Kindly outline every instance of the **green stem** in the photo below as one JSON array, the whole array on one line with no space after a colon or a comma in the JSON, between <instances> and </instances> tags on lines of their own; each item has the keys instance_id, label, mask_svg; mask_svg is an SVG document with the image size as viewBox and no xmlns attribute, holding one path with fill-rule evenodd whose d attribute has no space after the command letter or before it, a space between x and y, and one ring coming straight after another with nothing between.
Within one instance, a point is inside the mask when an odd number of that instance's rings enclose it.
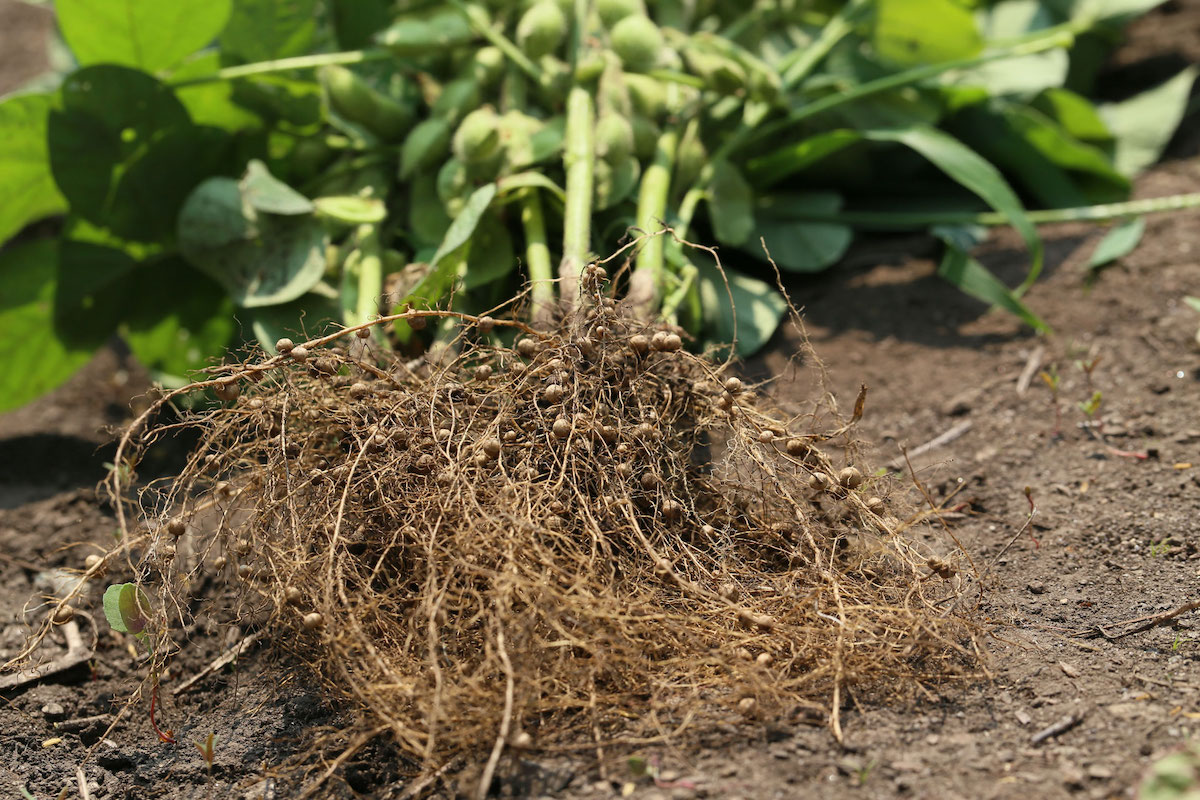
<instances>
[{"instance_id":1,"label":"green stem","mask_svg":"<svg viewBox=\"0 0 1200 800\"><path fill-rule=\"evenodd\" d=\"M796 49L778 65L785 91L791 89L804 80L812 70L832 49L840 41L854 29L854 23L868 6L864 0L854 0L848 3L822 27L820 35L807 47Z\"/></svg>"},{"instance_id":2,"label":"green stem","mask_svg":"<svg viewBox=\"0 0 1200 800\"><path fill-rule=\"evenodd\" d=\"M526 244L526 258L529 277L531 284L531 298L533 306L532 319L538 324L547 321L553 309L555 299L551 258L546 235L544 216L539 194L535 188L523 190L521 198L521 218Z\"/></svg>"},{"instance_id":3,"label":"green stem","mask_svg":"<svg viewBox=\"0 0 1200 800\"><path fill-rule=\"evenodd\" d=\"M644 234L656 234L665 227L671 175L674 166L680 135L678 129L670 128L658 138L654 159L642 176L637 205L636 224ZM654 311L663 289L665 274L664 260L665 240L663 235L651 235L638 252L635 270L631 278L629 294L632 305L644 318L648 318Z\"/></svg>"},{"instance_id":4,"label":"green stem","mask_svg":"<svg viewBox=\"0 0 1200 800\"><path fill-rule=\"evenodd\" d=\"M359 249L362 255L359 263L358 292L356 311L357 319L347 324L362 324L379 316L379 298L383 289L383 270L382 253L378 225L371 224L359 226Z\"/></svg>"},{"instance_id":5,"label":"green stem","mask_svg":"<svg viewBox=\"0 0 1200 800\"><path fill-rule=\"evenodd\" d=\"M830 214L805 213L794 218L798 222L834 223L879 230L911 229L936 225L975 225L1000 226L1009 224L1011 219L997 212L835 212ZM1047 224L1084 221L1099 222L1115 220L1139 215L1200 208L1200 193L1188 193L1162 197L1088 206L1029 211L1025 215L1032 224Z\"/></svg>"},{"instance_id":6,"label":"green stem","mask_svg":"<svg viewBox=\"0 0 1200 800\"><path fill-rule=\"evenodd\" d=\"M590 246L590 226L592 209L594 170L594 110L592 93L582 86L576 85L570 89L567 100L567 116L565 133L564 164L566 175L566 196L564 214L563 256L559 271L561 282L560 296L565 305L571 308L576 302L580 275L586 264Z\"/></svg>"},{"instance_id":7,"label":"green stem","mask_svg":"<svg viewBox=\"0 0 1200 800\"><path fill-rule=\"evenodd\" d=\"M1090 26L1089 22L1077 21L1049 28L1036 37L1012 45L1002 50L989 52L976 57L922 66L907 70L853 87L843 92L826 96L792 111L784 118L760 126L752 135L745 138L738 146L744 146L771 136L812 117L839 106L856 101L871 95L921 82L950 71L970 69L993 61L1019 57L1070 46L1076 33Z\"/></svg>"},{"instance_id":8,"label":"green stem","mask_svg":"<svg viewBox=\"0 0 1200 800\"><path fill-rule=\"evenodd\" d=\"M346 65L391 58L392 54L388 50L379 48L319 54L271 60L223 68L210 75L187 78L167 82L174 88L299 69L311 69L329 65Z\"/></svg>"},{"instance_id":9,"label":"green stem","mask_svg":"<svg viewBox=\"0 0 1200 800\"><path fill-rule=\"evenodd\" d=\"M480 12L474 8L456 0L452 0L451 5L460 10L466 17L473 30L499 49L514 64L529 76L535 83L540 81L542 77L542 70L519 49L516 44L502 33L493 28L486 14Z\"/></svg>"}]
</instances>

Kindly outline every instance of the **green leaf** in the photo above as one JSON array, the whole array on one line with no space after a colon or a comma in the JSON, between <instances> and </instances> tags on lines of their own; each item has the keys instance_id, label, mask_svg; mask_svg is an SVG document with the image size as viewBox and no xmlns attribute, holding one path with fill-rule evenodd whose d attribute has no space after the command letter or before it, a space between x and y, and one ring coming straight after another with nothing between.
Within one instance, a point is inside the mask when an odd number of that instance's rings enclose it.
<instances>
[{"instance_id":1,"label":"green leaf","mask_svg":"<svg viewBox=\"0 0 1200 800\"><path fill-rule=\"evenodd\" d=\"M247 309L240 314L249 320L252 331L265 351L273 356L276 352L275 343L284 336L300 341L331 332L340 315L338 303L330 297L314 293L307 293L296 299L284 304Z\"/></svg>"},{"instance_id":2,"label":"green leaf","mask_svg":"<svg viewBox=\"0 0 1200 800\"><path fill-rule=\"evenodd\" d=\"M1030 105L1053 120L1069 135L1081 141L1099 144L1106 144L1112 141L1113 135L1091 102L1085 98L1067 89L1048 89L1037 96Z\"/></svg>"},{"instance_id":3,"label":"green leaf","mask_svg":"<svg viewBox=\"0 0 1200 800\"><path fill-rule=\"evenodd\" d=\"M385 219L387 212L385 205L381 199L355 196L333 196L314 199L313 204L318 214L338 222L351 225L376 223Z\"/></svg>"},{"instance_id":4,"label":"green leaf","mask_svg":"<svg viewBox=\"0 0 1200 800\"><path fill-rule=\"evenodd\" d=\"M316 27L317 0L238 0L220 38L220 47L224 63L247 63L301 55L309 53Z\"/></svg>"},{"instance_id":5,"label":"green leaf","mask_svg":"<svg viewBox=\"0 0 1200 800\"><path fill-rule=\"evenodd\" d=\"M260 75L252 78L237 79L232 82L231 97L234 103L251 111L265 120L286 122L297 128L296 133L315 131L322 122L322 105L320 84L312 80L304 80L277 75Z\"/></svg>"},{"instance_id":6,"label":"green leaf","mask_svg":"<svg viewBox=\"0 0 1200 800\"><path fill-rule=\"evenodd\" d=\"M1072 10L1072 16L1077 19L1084 19L1102 21L1119 24L1149 11L1163 4L1166 0L1077 0Z\"/></svg>"},{"instance_id":7,"label":"green leaf","mask_svg":"<svg viewBox=\"0 0 1200 800\"><path fill-rule=\"evenodd\" d=\"M0 242L7 240L30 222L65 210L67 204L55 183L50 170L46 131L48 116L57 103L56 96L47 94L32 94L9 97L0 103L0 138L5 144L0 150L0 195L5 199L0 205Z\"/></svg>"},{"instance_id":8,"label":"green leaf","mask_svg":"<svg viewBox=\"0 0 1200 800\"><path fill-rule=\"evenodd\" d=\"M853 238L851 227L835 223L802 221L806 214L834 214L841 208L841 197L833 193L813 193L770 195L759 199L755 212L755 228L753 233L739 249L765 262L768 254L783 269L796 272L813 272L822 270L837 262L849 246ZM768 252L763 251L760 237L765 243Z\"/></svg>"},{"instance_id":9,"label":"green leaf","mask_svg":"<svg viewBox=\"0 0 1200 800\"><path fill-rule=\"evenodd\" d=\"M312 214L315 209L314 204L309 199L281 181L272 176L263 162L256 159L249 161L244 177L239 185L244 201L256 211L272 214L289 216Z\"/></svg>"},{"instance_id":10,"label":"green leaf","mask_svg":"<svg viewBox=\"0 0 1200 800\"><path fill-rule=\"evenodd\" d=\"M731 245L741 245L754 233L755 225L753 205L755 194L738 169L725 159L719 159L713 163L713 177L708 189L710 219L715 237L720 242Z\"/></svg>"},{"instance_id":11,"label":"green leaf","mask_svg":"<svg viewBox=\"0 0 1200 800\"><path fill-rule=\"evenodd\" d=\"M744 357L751 355L765 345L775 331L787 309L786 301L774 287L767 283L726 267L724 279L715 264L708 258L699 258L697 280L704 317L703 323L708 342L727 345L733 342L737 355Z\"/></svg>"},{"instance_id":12,"label":"green leaf","mask_svg":"<svg viewBox=\"0 0 1200 800\"><path fill-rule=\"evenodd\" d=\"M396 308L403 308L405 304L422 304L429 306L439 301L449 289L460 269L465 265L471 239L480 221L496 196L497 188L495 183L489 183L474 191L460 212L451 223L431 261L429 270L397 305Z\"/></svg>"},{"instance_id":13,"label":"green leaf","mask_svg":"<svg viewBox=\"0 0 1200 800\"><path fill-rule=\"evenodd\" d=\"M58 260L58 243L52 240L41 239L16 245L0 252L0 275L4 275L0 301L0 413L18 407L58 387L90 359L94 349L71 347L54 334L54 305Z\"/></svg>"},{"instance_id":14,"label":"green leaf","mask_svg":"<svg viewBox=\"0 0 1200 800\"><path fill-rule=\"evenodd\" d=\"M1087 265L1088 270L1096 270L1131 253L1138 245L1145 231L1145 217L1135 217L1124 221L1112 228L1101 240L1097 245Z\"/></svg>"},{"instance_id":15,"label":"green leaf","mask_svg":"<svg viewBox=\"0 0 1200 800\"><path fill-rule=\"evenodd\" d=\"M980 52L983 46L983 40L973 15L964 5L952 0L875 0L875 20L872 41L877 54L898 65L905 66L968 58Z\"/></svg>"},{"instance_id":16,"label":"green leaf","mask_svg":"<svg viewBox=\"0 0 1200 800\"><path fill-rule=\"evenodd\" d=\"M106 63L135 67L151 74L177 63L185 57L209 44L222 30L230 16L232 0L60 0L56 0L55 7L60 30L80 65Z\"/></svg>"},{"instance_id":17,"label":"green leaf","mask_svg":"<svg viewBox=\"0 0 1200 800\"><path fill-rule=\"evenodd\" d=\"M136 260L123 250L87 242L63 240L59 249L54 325L55 332L61 341L73 347L93 349L102 345L110 338L129 309L132 286L129 278L137 266Z\"/></svg>"},{"instance_id":18,"label":"green leaf","mask_svg":"<svg viewBox=\"0 0 1200 800\"><path fill-rule=\"evenodd\" d=\"M1041 270L1043 259L1043 245L1035 227L1029 220L1019 199L998 170L986 160L954 138L935 128L920 126L906 129L886 129L863 132L865 137L877 141L892 141L904 144L923 156L954 180L980 197L994 209L1005 216L1022 237L1031 253L1033 263L1022 286L1016 292L1017 296L1035 280Z\"/></svg>"},{"instance_id":19,"label":"green leaf","mask_svg":"<svg viewBox=\"0 0 1200 800\"><path fill-rule=\"evenodd\" d=\"M1066 81L1071 59L1065 49L1056 49L1043 52L989 62L954 74L953 85L965 87L983 87L993 96L1021 94L1028 95L1047 89L1061 87Z\"/></svg>"},{"instance_id":20,"label":"green leaf","mask_svg":"<svg viewBox=\"0 0 1200 800\"><path fill-rule=\"evenodd\" d=\"M179 216L178 231L180 251L189 262L219 282L238 305L249 307L265 306L289 302L309 291L322 277L325 267L325 249L328 239L323 227L311 214L296 213L308 200L273 178L260 164L249 169L241 182L226 178L210 178L198 186L187 199ZM287 214L270 213L263 209L283 209Z\"/></svg>"},{"instance_id":21,"label":"green leaf","mask_svg":"<svg viewBox=\"0 0 1200 800\"><path fill-rule=\"evenodd\" d=\"M1098 109L1101 116L1116 138L1115 167L1124 174L1132 177L1158 160L1183 118L1197 71L1196 67L1188 67L1161 85L1121 102L1103 105Z\"/></svg>"},{"instance_id":22,"label":"green leaf","mask_svg":"<svg viewBox=\"0 0 1200 800\"><path fill-rule=\"evenodd\" d=\"M518 190L526 188L537 188L546 189L561 202L565 202L566 195L564 189L541 172L529 171L503 177L497 181L499 193L506 199L510 199L518 194Z\"/></svg>"},{"instance_id":23,"label":"green leaf","mask_svg":"<svg viewBox=\"0 0 1200 800\"><path fill-rule=\"evenodd\" d=\"M1186 304L1198 313L1200 313L1200 297L1184 296L1184 301Z\"/></svg>"},{"instance_id":24,"label":"green leaf","mask_svg":"<svg viewBox=\"0 0 1200 800\"><path fill-rule=\"evenodd\" d=\"M507 228L494 213L488 213L480 219L471 240L471 245L467 257L467 263L462 283L464 289L471 290L504 278L515 270L517 263L512 238Z\"/></svg>"},{"instance_id":25,"label":"green leaf","mask_svg":"<svg viewBox=\"0 0 1200 800\"><path fill-rule=\"evenodd\" d=\"M128 315L121 328L122 337L141 364L154 371L183 377L222 356L230 344L235 330L233 305L219 284L191 267L177 256L165 260L149 263L134 274L140 278L128 306Z\"/></svg>"},{"instance_id":26,"label":"green leaf","mask_svg":"<svg viewBox=\"0 0 1200 800\"><path fill-rule=\"evenodd\" d=\"M152 614L150 600L142 590L132 583L109 585L103 596L103 605L106 619L114 631L131 634L143 641L147 641L148 637L146 630Z\"/></svg>"},{"instance_id":27,"label":"green leaf","mask_svg":"<svg viewBox=\"0 0 1200 800\"><path fill-rule=\"evenodd\" d=\"M210 81L175 89L176 95L186 108L193 121L198 125L208 125L232 131L263 127L262 119L234 101L234 84L229 81ZM171 73L171 81L183 81L191 78L211 76L221 68L219 53L213 49L188 60Z\"/></svg>"},{"instance_id":28,"label":"green leaf","mask_svg":"<svg viewBox=\"0 0 1200 800\"><path fill-rule=\"evenodd\" d=\"M144 73L126 67L100 65L81 69L67 77L62 86L62 109L50 111L48 130L50 165L56 183L71 205L72 212L98 224L108 226L127 238L140 239L141 232L137 230L137 210L118 206L115 187L135 161L145 155L152 145L191 126L186 110L170 89ZM165 186L177 185L169 170L156 178Z\"/></svg>"},{"instance_id":29,"label":"green leaf","mask_svg":"<svg viewBox=\"0 0 1200 800\"><path fill-rule=\"evenodd\" d=\"M946 250L938 270L939 275L965 293L994 306L999 306L1013 313L1039 332L1049 332L1049 327L1035 314L1023 304L1017 296L985 267L960 247L954 236L944 231L935 231L945 243Z\"/></svg>"},{"instance_id":30,"label":"green leaf","mask_svg":"<svg viewBox=\"0 0 1200 800\"><path fill-rule=\"evenodd\" d=\"M373 36L390 23L392 3L388 0L331 0L330 11L333 26L339 47L347 50L364 48L370 44Z\"/></svg>"},{"instance_id":31,"label":"green leaf","mask_svg":"<svg viewBox=\"0 0 1200 800\"><path fill-rule=\"evenodd\" d=\"M763 187L771 186L795 173L803 170L824 158L862 139L861 134L854 130L838 129L814 135L764 156L751 160L748 165L749 175L756 184Z\"/></svg>"}]
</instances>

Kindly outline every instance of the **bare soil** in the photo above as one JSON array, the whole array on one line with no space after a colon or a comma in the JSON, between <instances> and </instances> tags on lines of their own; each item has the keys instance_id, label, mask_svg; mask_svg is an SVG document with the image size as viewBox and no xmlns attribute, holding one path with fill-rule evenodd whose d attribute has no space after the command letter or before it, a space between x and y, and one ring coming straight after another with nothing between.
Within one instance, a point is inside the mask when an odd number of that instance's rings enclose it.
<instances>
[{"instance_id":1,"label":"bare soil","mask_svg":"<svg viewBox=\"0 0 1200 800\"><path fill-rule=\"evenodd\" d=\"M962 435L913 459L917 477L981 572L991 563L979 608L991 627L986 675L966 685L934 686L918 701L890 706L852 695L843 708L844 745L838 746L820 720L735 719L706 733L697 748L649 747L642 753L659 776L637 778L623 761L598 770L592 755L532 754L507 769L500 793L573 798L619 797L630 782L637 798L1130 797L1149 763L1195 734L1200 725L1200 615L1195 611L1137 633L1134 622L1200 599L1200 348L1195 339L1200 320L1180 299L1200 292L1200 250L1193 214L1151 219L1142 247L1089 283L1083 265L1102 232L1076 224L1047 228L1048 272L1028 300L1056 331L1043 340L938 280L928 244L921 239L872 241L858 248L845 267L790 287L841 402L851 404L862 382L871 387L861 428L867 462L883 466L950 430ZM179 745L160 744L147 719L148 698L140 699L111 734L104 732L142 676L138 661L103 621L97 585L78 620L85 642L97 642L91 662L0 695L0 783L6 796L57 797L65 785L76 795L76 764L92 749L84 774L94 798L289 797L330 764L309 760L305 769L280 769L345 720L280 649L267 642L177 696L171 692L246 634L199 616L191 640L164 680L159 723L174 729ZM22 610L46 591L47 570L81 567L87 554L111 542L115 524L93 489L105 472L107 428L127 418L130 399L146 389L146 377L111 350L52 395L0 418L0 661L17 652L28 629ZM1200 3L1173 2L1137 25L1116 66L1181 52L1200 23ZM320 796L389 798L403 795L391 747L381 739L338 768ZM1176 139L1166 161L1138 182L1139 197L1200 190L1200 127L1192 120ZM780 394L803 400L817 389L797 379L799 335L784 329L767 352L746 365L750 377L778 380ZM999 274L1015 278L1026 264L1017 238L998 231L983 258ZM1061 378L1058 426L1052 395L1036 371L1054 367ZM219 736L211 775L192 741ZM1076 404L1101 391L1098 432ZM1034 744L1035 734L1069 718L1074 723ZM1029 510L1027 486L1037 507L1031 528L1021 531ZM1023 392L1019 382L1032 363L1036 370ZM1096 361L1090 380L1078 363Z\"/></svg>"}]
</instances>

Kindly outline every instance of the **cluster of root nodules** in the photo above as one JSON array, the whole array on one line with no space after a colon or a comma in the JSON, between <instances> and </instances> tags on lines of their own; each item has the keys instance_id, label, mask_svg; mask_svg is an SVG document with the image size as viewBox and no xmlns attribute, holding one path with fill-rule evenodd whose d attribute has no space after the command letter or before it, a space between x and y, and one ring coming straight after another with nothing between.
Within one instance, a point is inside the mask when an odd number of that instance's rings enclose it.
<instances>
[{"instance_id":1,"label":"cluster of root nodules","mask_svg":"<svg viewBox=\"0 0 1200 800\"><path fill-rule=\"evenodd\" d=\"M491 317L465 319L463 335L442 363L404 364L386 355L363 356L353 334L305 353L278 356L224 406L197 416L206 440L167 495L140 497L158 541L147 549L147 588L180 609L197 573L213 572L269 603L276 641L293 640L327 682L362 707L369 722L389 727L401 747L430 770L456 755L488 753L499 737L515 748L614 741L674 732L709 719L823 709L829 715L851 687L912 685L948 674L965 628L943 613L956 589L947 569L932 574L871 478L844 462L846 433L817 411L787 418L712 361L682 350L679 334L634 324L603 300L560 334L521 333L512 348L493 343Z\"/></svg>"}]
</instances>

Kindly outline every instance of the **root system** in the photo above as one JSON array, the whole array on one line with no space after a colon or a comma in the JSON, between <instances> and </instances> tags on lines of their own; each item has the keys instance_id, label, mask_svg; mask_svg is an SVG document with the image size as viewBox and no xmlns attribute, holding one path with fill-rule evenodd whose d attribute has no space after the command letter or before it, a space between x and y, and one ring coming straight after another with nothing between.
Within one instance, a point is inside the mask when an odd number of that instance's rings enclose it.
<instances>
[{"instance_id":1,"label":"root system","mask_svg":"<svg viewBox=\"0 0 1200 800\"><path fill-rule=\"evenodd\" d=\"M946 613L958 591L953 569L913 543L881 480L854 463L848 428L825 406L788 416L718 363L683 349L678 331L635 324L601 291L604 271L591 266L584 281L593 301L554 333L539 333L517 322L431 311L407 312L405 319L456 318L462 333L438 361L405 362L369 347L370 325L343 331L216 371L204 383L225 402L170 425L142 424L126 434L121 455L128 466L157 438L182 425L201 429L203 441L178 479L132 494L130 471L116 474L130 564L159 614L157 659L168 659L177 630L195 613L194 588L215 576L238 587L243 607L303 656L332 690L359 708L365 728L390 730L413 772L433 772L455 756L495 760L505 748L564 748L676 735L707 720L808 709L825 715L839 736L838 711L851 687L902 689L944 677L964 662L968 625Z\"/></svg>"}]
</instances>

